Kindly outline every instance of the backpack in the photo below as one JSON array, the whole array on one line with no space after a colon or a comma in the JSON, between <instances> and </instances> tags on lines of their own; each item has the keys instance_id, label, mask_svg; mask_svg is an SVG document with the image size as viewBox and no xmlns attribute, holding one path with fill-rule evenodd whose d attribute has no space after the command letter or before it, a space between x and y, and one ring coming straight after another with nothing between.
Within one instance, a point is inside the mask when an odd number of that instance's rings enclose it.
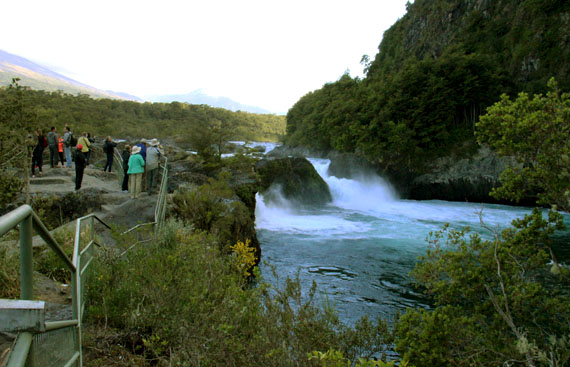
<instances>
[{"instance_id":1,"label":"backpack","mask_svg":"<svg viewBox=\"0 0 570 367\"><path fill-rule=\"evenodd\" d=\"M109 152L109 147L108 142L106 139L103 145L103 150L106 154L107 153Z\"/></svg>"},{"instance_id":2,"label":"backpack","mask_svg":"<svg viewBox=\"0 0 570 367\"><path fill-rule=\"evenodd\" d=\"M77 139L75 137L71 132L70 135L70 147L76 147L77 143Z\"/></svg>"},{"instance_id":3,"label":"backpack","mask_svg":"<svg viewBox=\"0 0 570 367\"><path fill-rule=\"evenodd\" d=\"M48 142L46 137L44 136L42 141L41 144L43 148L47 147L48 146Z\"/></svg>"}]
</instances>

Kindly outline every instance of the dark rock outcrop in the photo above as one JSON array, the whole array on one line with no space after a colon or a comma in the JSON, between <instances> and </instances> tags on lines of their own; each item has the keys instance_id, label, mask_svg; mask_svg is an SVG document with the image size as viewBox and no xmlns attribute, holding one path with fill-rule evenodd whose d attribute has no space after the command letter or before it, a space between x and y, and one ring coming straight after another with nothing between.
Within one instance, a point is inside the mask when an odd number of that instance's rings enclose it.
<instances>
[{"instance_id":1,"label":"dark rock outcrop","mask_svg":"<svg viewBox=\"0 0 570 367\"><path fill-rule=\"evenodd\" d=\"M303 205L322 205L331 201L332 197L328 186L316 171L311 163L306 158L296 157L291 158L265 159L258 161L256 165L256 170L260 178L260 183L261 191L265 191L274 185L278 185L281 189L283 195L286 199L291 200Z\"/></svg>"},{"instance_id":2,"label":"dark rock outcrop","mask_svg":"<svg viewBox=\"0 0 570 367\"><path fill-rule=\"evenodd\" d=\"M499 202L488 194L495 187L500 186L499 176L509 164L515 164L511 159L499 157L487 147L481 147L475 155L469 158L457 159L450 157L443 157L435 160L429 168L431 172L414 178L408 186L410 199L421 200L438 199L442 200L496 203Z\"/></svg>"},{"instance_id":3,"label":"dark rock outcrop","mask_svg":"<svg viewBox=\"0 0 570 367\"><path fill-rule=\"evenodd\" d=\"M339 178L346 178L350 179L373 173L377 173L375 167L364 158L352 153L341 153L333 152L328 155L331 162L328 168L328 174Z\"/></svg>"}]
</instances>

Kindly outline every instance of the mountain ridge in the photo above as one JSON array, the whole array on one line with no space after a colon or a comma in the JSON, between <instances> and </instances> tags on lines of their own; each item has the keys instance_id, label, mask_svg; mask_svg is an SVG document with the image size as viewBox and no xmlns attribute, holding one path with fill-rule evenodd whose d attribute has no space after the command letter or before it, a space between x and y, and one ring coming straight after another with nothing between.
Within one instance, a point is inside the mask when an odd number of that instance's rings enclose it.
<instances>
[{"instance_id":1,"label":"mountain ridge","mask_svg":"<svg viewBox=\"0 0 570 367\"><path fill-rule=\"evenodd\" d=\"M285 114L283 113L275 113L259 107L243 104L223 96L211 96L204 93L202 89L197 89L189 93L183 94L149 95L142 98L128 93L99 89L80 82L53 71L48 68L35 63L23 57L0 50L0 87L9 85L13 78L20 78L19 84L33 89L54 92L60 90L66 93L77 95L86 94L96 98L107 98L143 102L147 101L164 103L177 102L196 104L203 104L232 111L241 111L259 114Z\"/></svg>"},{"instance_id":2,"label":"mountain ridge","mask_svg":"<svg viewBox=\"0 0 570 367\"><path fill-rule=\"evenodd\" d=\"M192 104L205 104L214 107L224 108L233 111L242 111L261 114L275 114L272 112L256 106L246 105L240 103L233 100L228 97L218 96L211 96L203 92L201 88L185 94L150 95L144 97L152 102L184 102Z\"/></svg>"},{"instance_id":3,"label":"mountain ridge","mask_svg":"<svg viewBox=\"0 0 570 367\"><path fill-rule=\"evenodd\" d=\"M104 91L72 79L33 62L23 57L0 50L0 85L9 85L13 78L20 78L20 85L27 86L33 89L44 90L52 92L60 90L66 93L75 94L86 94L98 98L125 99L129 100L142 101L140 98L120 93L109 91Z\"/></svg>"}]
</instances>

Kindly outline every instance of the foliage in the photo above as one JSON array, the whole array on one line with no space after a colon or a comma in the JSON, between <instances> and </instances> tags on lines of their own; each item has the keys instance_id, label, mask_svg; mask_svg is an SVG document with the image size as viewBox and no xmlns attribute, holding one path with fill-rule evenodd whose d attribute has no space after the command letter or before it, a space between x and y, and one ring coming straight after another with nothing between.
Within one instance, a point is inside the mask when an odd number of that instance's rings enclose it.
<instances>
[{"instance_id":1,"label":"foliage","mask_svg":"<svg viewBox=\"0 0 570 367\"><path fill-rule=\"evenodd\" d=\"M92 208L92 201L97 202L97 199L93 200L86 197L81 193L73 192L69 192L62 196L50 195L37 195L32 198L31 206L47 228L51 230L80 217L87 214Z\"/></svg>"},{"instance_id":2,"label":"foliage","mask_svg":"<svg viewBox=\"0 0 570 367\"><path fill-rule=\"evenodd\" d=\"M250 239L246 239L245 242L239 241L234 245L229 247L233 251L234 261L234 265L239 273L246 279L252 275L251 271L256 264L258 259L255 255L255 248L250 247L251 242Z\"/></svg>"},{"instance_id":3,"label":"foliage","mask_svg":"<svg viewBox=\"0 0 570 367\"><path fill-rule=\"evenodd\" d=\"M21 193L24 184L21 179L14 175L5 171L0 171L0 207L4 208L16 198L19 193ZM5 213L0 213L1 214Z\"/></svg>"},{"instance_id":4,"label":"foliage","mask_svg":"<svg viewBox=\"0 0 570 367\"><path fill-rule=\"evenodd\" d=\"M511 198L517 201L524 197L534 195L538 205L554 205L565 211L570 212L570 93L561 93L556 83L553 78L549 83L550 90L545 96L540 94L531 98L527 93L521 93L514 101L504 94L501 100L488 109L487 114L483 116L477 126L477 137L481 143L487 143L496 149L500 154L514 156L519 164L506 170L501 177L502 186L493 190L492 195L497 198Z\"/></svg>"},{"instance_id":5,"label":"foliage","mask_svg":"<svg viewBox=\"0 0 570 367\"><path fill-rule=\"evenodd\" d=\"M473 233L467 240L465 231L444 230L430 235L430 247L414 270L412 275L425 292L433 297L437 307L432 310L410 310L398 320L396 331L396 349L405 359L417 365L442 366L454 365L463 366L476 366L519 365L536 366L565 365L570 359L565 340L570 332L569 292L570 274L567 269L559 266L550 245L550 236L557 230L562 229L562 217L554 212L550 212L547 219L543 219L541 211L535 209L531 215L513 222L513 228L506 229L501 234L494 232L494 240L485 240Z\"/></svg>"},{"instance_id":6,"label":"foliage","mask_svg":"<svg viewBox=\"0 0 570 367\"><path fill-rule=\"evenodd\" d=\"M29 184L29 169L31 166L31 150L29 145L32 138L33 131L37 126L37 112L30 100L29 95L30 91L26 88L19 85L19 79L15 78L8 87L0 90L0 187L2 194L0 197L0 205L3 206L11 200L18 186L20 186L20 191L24 184L27 188ZM20 178L20 184L14 177L14 170Z\"/></svg>"},{"instance_id":7,"label":"foliage","mask_svg":"<svg viewBox=\"0 0 570 367\"><path fill-rule=\"evenodd\" d=\"M407 13L385 32L374 60L363 57L367 76L362 80L345 75L302 97L288 112L285 142L290 145L302 145L318 151L333 149L342 152L354 152L387 170L407 170L421 173L432 158L452 153L462 154L463 142L474 142L474 125L487 107L498 100L501 92L511 96L520 91L546 92L548 78L555 76L563 88L569 88L568 61L570 57L570 44L564 30L570 27L570 3L556 0L499 1L417 0L407 6Z\"/></svg>"},{"instance_id":8,"label":"foliage","mask_svg":"<svg viewBox=\"0 0 570 367\"><path fill-rule=\"evenodd\" d=\"M62 132L65 125L69 125L75 134L88 131L95 135L124 137L155 137L160 139L173 138L180 143L189 143L194 132L218 123L222 126L234 126L229 132L231 140L275 141L284 133L285 121L284 116L255 114L244 112L234 112L219 108L214 108L204 105L194 105L176 102L168 103L143 103L105 99L93 99L83 94L76 96L59 92L36 91L21 87L17 90L25 106L23 121L33 121L34 129L41 126L45 129L55 125ZM13 115L13 89L0 87L0 119L8 118L8 111ZM22 136L26 134L17 133Z\"/></svg>"},{"instance_id":9,"label":"foliage","mask_svg":"<svg viewBox=\"0 0 570 367\"><path fill-rule=\"evenodd\" d=\"M316 362L316 366L323 367L350 367L354 364L343 356L342 352L330 348L327 352L314 351L308 354L308 357L310 361ZM358 358L354 367L395 367L395 361L387 362L381 360L377 360L364 358ZM407 367L411 367L406 361L402 361L398 366Z\"/></svg>"},{"instance_id":10,"label":"foliage","mask_svg":"<svg viewBox=\"0 0 570 367\"><path fill-rule=\"evenodd\" d=\"M0 247L0 298L18 298L20 295L20 278L19 255L18 251L13 249L3 243Z\"/></svg>"},{"instance_id":11,"label":"foliage","mask_svg":"<svg viewBox=\"0 0 570 367\"><path fill-rule=\"evenodd\" d=\"M287 143L306 146L319 150L335 150L343 152L358 152L373 162L381 164L385 167L402 166L415 170L420 169L427 159L447 153L461 142L473 138L474 123L482 110L498 98L501 77L495 74L490 60L483 56L449 53L435 60L431 59L420 60L410 59L402 66L399 72L380 81L370 78L363 81L353 80L345 74L341 79L305 96L291 108L287 116Z\"/></svg>"},{"instance_id":12,"label":"foliage","mask_svg":"<svg viewBox=\"0 0 570 367\"><path fill-rule=\"evenodd\" d=\"M35 259L35 270L51 279L68 284L71 282L71 272L53 250L47 248ZM73 258L74 240L75 234L73 230L60 229L53 232L53 236L56 241L61 247L69 259ZM85 233L82 233L83 240L86 236Z\"/></svg>"},{"instance_id":13,"label":"foliage","mask_svg":"<svg viewBox=\"0 0 570 367\"><path fill-rule=\"evenodd\" d=\"M346 341L360 339L346 336L346 329L332 313L324 313L315 306L315 288L306 293L301 291L298 279L288 279L282 287L273 288L263 282L260 273L255 274L259 282L256 287L247 287L244 278L231 259L220 252L215 238L203 232L195 232L179 223L170 221L152 243L139 244L120 256L121 249L131 245L118 239L119 250L108 249L95 261L88 291L89 322L96 331L104 335L89 339L91 343L105 344L105 340L112 340L130 354L144 357L145 365L223 365L246 366L292 366L309 365L307 354L314 350L327 350L330 346L346 354L349 348L371 349L370 354L384 350L387 339L379 336L374 339L382 342L378 345L348 345ZM91 345L85 347L93 353L90 365L101 365L100 361L107 360L106 349ZM356 329L352 333L375 334L375 325L363 324L366 330Z\"/></svg>"}]
</instances>

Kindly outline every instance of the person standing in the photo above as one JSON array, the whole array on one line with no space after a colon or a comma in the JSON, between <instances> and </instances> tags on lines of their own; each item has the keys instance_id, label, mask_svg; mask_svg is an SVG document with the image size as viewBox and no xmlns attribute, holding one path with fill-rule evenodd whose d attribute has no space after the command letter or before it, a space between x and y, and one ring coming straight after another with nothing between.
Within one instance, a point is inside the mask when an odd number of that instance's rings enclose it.
<instances>
[{"instance_id":1,"label":"person standing","mask_svg":"<svg viewBox=\"0 0 570 367\"><path fill-rule=\"evenodd\" d=\"M141 150L140 154L145 162L146 165L146 158L147 145L148 141L145 138L141 139L140 143L136 144ZM142 191L146 191L146 166L145 167L145 171L143 172L142 181Z\"/></svg>"},{"instance_id":2,"label":"person standing","mask_svg":"<svg viewBox=\"0 0 570 367\"><path fill-rule=\"evenodd\" d=\"M75 191L79 190L81 187L85 166L86 168L86 158L83 152L83 146L79 143L76 148L74 153L75 169L76 174L75 181Z\"/></svg>"},{"instance_id":3,"label":"person standing","mask_svg":"<svg viewBox=\"0 0 570 367\"><path fill-rule=\"evenodd\" d=\"M69 126L66 126L63 141L64 139L64 149L65 153L66 165L67 168L71 168L72 166L71 150L73 149L72 142L72 137L73 139L72 133Z\"/></svg>"},{"instance_id":4,"label":"person standing","mask_svg":"<svg viewBox=\"0 0 570 367\"><path fill-rule=\"evenodd\" d=\"M124 149L122 153L122 162L124 174L123 179L122 186L122 190L123 192L128 191L128 182L129 178L128 171L128 167L129 160L131 153L131 148L129 144L125 145Z\"/></svg>"},{"instance_id":5,"label":"person standing","mask_svg":"<svg viewBox=\"0 0 570 367\"><path fill-rule=\"evenodd\" d=\"M162 153L159 147L159 143L157 139L152 139L150 142L150 146L147 150L146 157L146 179L147 183L146 186L147 192L149 196L153 194L153 191L156 184L156 179L158 172L160 156Z\"/></svg>"},{"instance_id":6,"label":"person standing","mask_svg":"<svg viewBox=\"0 0 570 367\"><path fill-rule=\"evenodd\" d=\"M131 198L136 199L142 188L142 177L144 170L145 162L140 153L142 149L138 146L133 146L131 154L128 164L129 185L129 189L131 193Z\"/></svg>"},{"instance_id":7,"label":"person standing","mask_svg":"<svg viewBox=\"0 0 570 367\"><path fill-rule=\"evenodd\" d=\"M58 147L59 141L58 136L56 132L56 127L52 126L50 131L48 134L47 138L50 154L50 167L53 168L58 166L57 162L58 154Z\"/></svg>"},{"instance_id":8,"label":"person standing","mask_svg":"<svg viewBox=\"0 0 570 367\"><path fill-rule=\"evenodd\" d=\"M47 145L47 140L43 134L42 130L38 129L36 132L37 142L32 154L32 165L31 169L32 173L32 177L35 177L35 168L39 168L39 176L43 176L42 175L43 155L44 149Z\"/></svg>"},{"instance_id":9,"label":"person standing","mask_svg":"<svg viewBox=\"0 0 570 367\"><path fill-rule=\"evenodd\" d=\"M106 172L108 166L109 171L108 172L110 173L112 168L114 149L117 145L117 143L112 141L111 137L107 135L107 137L104 144L103 149L106 154L106 163L104 167L104 172Z\"/></svg>"},{"instance_id":10,"label":"person standing","mask_svg":"<svg viewBox=\"0 0 570 367\"><path fill-rule=\"evenodd\" d=\"M89 140L87 136L87 132L83 132L81 138L80 136L77 143L82 146L82 152L85 157L85 167L89 166L90 150L91 143Z\"/></svg>"},{"instance_id":11,"label":"person standing","mask_svg":"<svg viewBox=\"0 0 570 367\"><path fill-rule=\"evenodd\" d=\"M60 136L58 136L58 156L61 163L61 168L63 168L65 167L64 162L64 152L63 154L64 139Z\"/></svg>"}]
</instances>

